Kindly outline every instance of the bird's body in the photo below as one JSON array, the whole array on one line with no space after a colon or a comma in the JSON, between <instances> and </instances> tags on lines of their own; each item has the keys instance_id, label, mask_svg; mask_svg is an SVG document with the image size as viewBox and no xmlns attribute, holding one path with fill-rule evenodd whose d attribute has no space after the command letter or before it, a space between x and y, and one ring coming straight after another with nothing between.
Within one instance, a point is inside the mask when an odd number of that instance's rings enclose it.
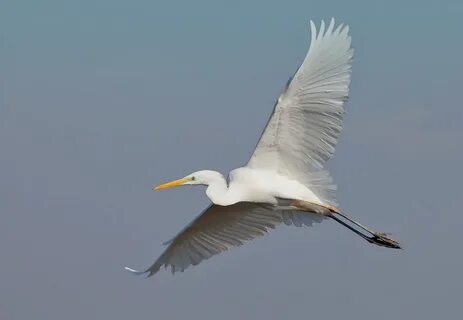
<instances>
[{"instance_id":1,"label":"bird's body","mask_svg":"<svg viewBox=\"0 0 463 320\"><path fill-rule=\"evenodd\" d=\"M152 275L163 266L171 266L173 272L181 271L212 256L260 236L282 223L295 226L310 225L328 218L335 220L371 243L392 248L400 248L399 244L384 234L372 231L346 216L336 207L335 186L329 173L324 167L326 162L333 155L342 124L345 102L348 98L353 51L347 25L336 26L333 18L326 28L323 20L318 32L311 21L311 43L306 57L277 100L270 118L250 159L246 165L230 172L228 182L223 175L215 171L205 170L197 171L180 179L156 186L155 190L184 185L207 185L206 193L212 204L168 243L167 249L149 268L142 272L127 268L131 272Z\"/></svg>"},{"instance_id":2,"label":"bird's body","mask_svg":"<svg viewBox=\"0 0 463 320\"><path fill-rule=\"evenodd\" d=\"M277 205L279 199L289 199L300 200L322 204L321 200L311 191L309 186L306 186L298 181L268 170L257 170L246 167L240 167L230 172L229 177L228 186L226 180L219 172L205 170L198 173L211 177L206 193L209 198L214 204L224 206L232 205L239 202L251 202L272 204Z\"/></svg>"}]
</instances>

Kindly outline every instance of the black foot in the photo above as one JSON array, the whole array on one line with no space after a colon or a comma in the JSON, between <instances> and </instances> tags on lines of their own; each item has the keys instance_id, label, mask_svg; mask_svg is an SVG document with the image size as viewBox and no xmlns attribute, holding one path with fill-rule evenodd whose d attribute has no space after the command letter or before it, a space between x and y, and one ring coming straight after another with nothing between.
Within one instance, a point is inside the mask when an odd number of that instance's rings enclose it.
<instances>
[{"instance_id":1,"label":"black foot","mask_svg":"<svg viewBox=\"0 0 463 320\"><path fill-rule=\"evenodd\" d=\"M374 233L373 237L368 238L368 241L377 245L380 246L397 249L402 249L399 243L396 241L388 237L388 234L384 233Z\"/></svg>"}]
</instances>

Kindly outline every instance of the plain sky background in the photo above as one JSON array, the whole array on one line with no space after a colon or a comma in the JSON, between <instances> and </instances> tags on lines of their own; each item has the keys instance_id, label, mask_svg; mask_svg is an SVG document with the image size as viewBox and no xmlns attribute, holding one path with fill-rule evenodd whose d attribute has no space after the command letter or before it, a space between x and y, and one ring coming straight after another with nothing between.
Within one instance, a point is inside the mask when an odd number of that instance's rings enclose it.
<instances>
[{"instance_id":1,"label":"plain sky background","mask_svg":"<svg viewBox=\"0 0 463 320\"><path fill-rule=\"evenodd\" d=\"M417 319L458 319L463 299L462 209L463 115L462 109L463 29L461 1L182 1L6 1L0 2L0 70L1 92L0 129L0 316L1 320L146 319ZM308 21L332 18L350 25L355 53L348 113L336 153L329 165L338 185L340 206L361 222L377 230L391 232L406 248L398 251L372 246L330 220L311 228L282 227L264 237L173 276L166 270L149 279L135 277L123 270L124 265L144 269L165 249L161 245L209 204L201 186L153 193L150 186L207 167L226 173L247 161L278 95L306 53L310 36Z\"/></svg>"}]
</instances>

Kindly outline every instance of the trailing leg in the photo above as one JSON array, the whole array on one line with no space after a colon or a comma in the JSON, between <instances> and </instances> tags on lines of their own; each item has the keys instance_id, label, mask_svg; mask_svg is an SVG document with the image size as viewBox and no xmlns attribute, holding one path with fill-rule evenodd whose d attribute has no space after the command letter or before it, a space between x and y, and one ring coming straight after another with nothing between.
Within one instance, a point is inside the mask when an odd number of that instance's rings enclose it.
<instances>
[{"instance_id":1,"label":"trailing leg","mask_svg":"<svg viewBox=\"0 0 463 320\"><path fill-rule=\"evenodd\" d=\"M304 201L296 200L291 202L291 206L297 210L322 214L327 216L331 218L337 222L355 233L363 238L369 242L380 246L397 249L402 249L399 243L391 238L385 233L381 233L373 231L359 223L354 220L346 215L340 212L340 210L334 207L330 206L325 206L312 203ZM366 234L353 227L346 222L341 219L344 219L358 227L362 230L369 234L369 235Z\"/></svg>"}]
</instances>

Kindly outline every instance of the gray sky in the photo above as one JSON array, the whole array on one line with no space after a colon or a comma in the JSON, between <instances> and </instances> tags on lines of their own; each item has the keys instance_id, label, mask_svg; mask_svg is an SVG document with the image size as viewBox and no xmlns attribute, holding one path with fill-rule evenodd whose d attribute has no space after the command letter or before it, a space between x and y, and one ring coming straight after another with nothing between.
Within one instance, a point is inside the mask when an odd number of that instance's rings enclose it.
<instances>
[{"instance_id":1,"label":"gray sky","mask_svg":"<svg viewBox=\"0 0 463 320\"><path fill-rule=\"evenodd\" d=\"M463 118L462 105L463 42L461 38L463 5L453 1L383 1L263 1L259 3L206 1L2 1L0 8L1 52L0 167L0 318L5 320L40 319L281 319L285 318L348 319L419 319L454 318L461 313L463 256L461 247L462 207ZM154 193L149 189L154 184L208 167L225 173L246 162L280 90L305 55L309 40L308 21L334 18L350 25L355 55L348 113L335 157L328 163L339 186L340 207L363 223L381 231L390 232L406 246L402 252L372 246L330 221L311 228L281 228L264 237L174 276L165 271L147 280L123 272L124 265L140 268L150 265L163 249L161 242L169 239L209 203L201 186Z\"/></svg>"}]
</instances>

